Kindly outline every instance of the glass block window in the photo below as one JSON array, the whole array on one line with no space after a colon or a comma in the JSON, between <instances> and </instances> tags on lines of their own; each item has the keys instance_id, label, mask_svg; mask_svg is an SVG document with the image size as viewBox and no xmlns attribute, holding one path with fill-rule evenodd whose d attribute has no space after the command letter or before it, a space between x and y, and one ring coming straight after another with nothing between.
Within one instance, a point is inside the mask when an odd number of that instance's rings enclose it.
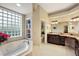
<instances>
[{"instance_id":1,"label":"glass block window","mask_svg":"<svg viewBox=\"0 0 79 59\"><path fill-rule=\"evenodd\" d=\"M10 34L12 36L21 36L22 34L21 35L22 30L21 32L22 26L22 22L21 24L22 20L22 15L16 12L9 10L5 8L0 7L0 32L5 32L3 33Z\"/></svg>"}]
</instances>

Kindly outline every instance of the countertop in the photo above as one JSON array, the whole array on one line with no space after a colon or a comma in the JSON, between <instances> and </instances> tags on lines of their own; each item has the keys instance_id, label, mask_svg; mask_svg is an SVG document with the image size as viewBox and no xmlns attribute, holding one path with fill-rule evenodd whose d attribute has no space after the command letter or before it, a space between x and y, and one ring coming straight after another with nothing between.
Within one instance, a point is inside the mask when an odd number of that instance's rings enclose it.
<instances>
[{"instance_id":1,"label":"countertop","mask_svg":"<svg viewBox=\"0 0 79 59\"><path fill-rule=\"evenodd\" d=\"M78 40L79 40L79 34L75 34L65 33L47 33L49 34L53 34L57 35L70 37L75 38Z\"/></svg>"}]
</instances>

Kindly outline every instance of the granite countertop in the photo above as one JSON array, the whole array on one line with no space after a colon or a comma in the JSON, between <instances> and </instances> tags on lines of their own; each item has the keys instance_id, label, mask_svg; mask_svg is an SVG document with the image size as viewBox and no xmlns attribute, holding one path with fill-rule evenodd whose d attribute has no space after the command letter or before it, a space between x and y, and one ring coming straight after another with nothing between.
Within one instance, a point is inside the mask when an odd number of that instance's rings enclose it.
<instances>
[{"instance_id":1,"label":"granite countertop","mask_svg":"<svg viewBox=\"0 0 79 59\"><path fill-rule=\"evenodd\" d=\"M78 40L79 40L79 34L75 34L65 33L47 33L49 34L53 34L57 35L70 37L75 38Z\"/></svg>"}]
</instances>

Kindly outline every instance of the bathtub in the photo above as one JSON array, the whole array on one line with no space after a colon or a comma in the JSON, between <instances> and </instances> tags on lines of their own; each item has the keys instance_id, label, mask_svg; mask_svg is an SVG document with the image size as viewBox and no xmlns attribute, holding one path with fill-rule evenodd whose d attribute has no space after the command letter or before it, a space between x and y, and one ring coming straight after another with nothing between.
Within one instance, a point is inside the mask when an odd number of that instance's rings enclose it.
<instances>
[{"instance_id":1,"label":"bathtub","mask_svg":"<svg viewBox=\"0 0 79 59\"><path fill-rule=\"evenodd\" d=\"M1 46L0 47L0 56L20 56L25 54L26 55L31 52L28 51L32 51L29 49L31 49L31 45L30 41L23 39L25 40L21 40L13 41L9 43L5 44Z\"/></svg>"}]
</instances>

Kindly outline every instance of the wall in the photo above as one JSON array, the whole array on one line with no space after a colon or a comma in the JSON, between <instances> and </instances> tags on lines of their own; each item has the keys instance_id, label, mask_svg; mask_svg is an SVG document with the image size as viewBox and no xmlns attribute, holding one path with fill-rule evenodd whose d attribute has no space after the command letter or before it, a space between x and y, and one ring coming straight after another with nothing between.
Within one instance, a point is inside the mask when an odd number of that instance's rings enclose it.
<instances>
[{"instance_id":1,"label":"wall","mask_svg":"<svg viewBox=\"0 0 79 59\"><path fill-rule=\"evenodd\" d=\"M68 25L68 32L71 33L78 34L79 32L79 22L70 22L66 23L66 22L63 23L64 22L57 24L52 24L52 28L51 26L52 32L59 33L64 33L64 26L67 25ZM56 27L56 29L53 29L53 27ZM72 28L73 26L73 30Z\"/></svg>"},{"instance_id":2,"label":"wall","mask_svg":"<svg viewBox=\"0 0 79 59\"><path fill-rule=\"evenodd\" d=\"M57 33L61 32L60 27L58 24L53 24L52 27L52 28L51 28L53 33ZM56 28L55 30L54 28L55 26ZM62 32L63 32L63 31L62 30Z\"/></svg>"},{"instance_id":3,"label":"wall","mask_svg":"<svg viewBox=\"0 0 79 59\"><path fill-rule=\"evenodd\" d=\"M47 14L46 10L44 10L41 6L40 9L40 19L42 23L42 20L45 24L45 42L43 43L47 43L47 34L50 30L49 20L48 17L48 12Z\"/></svg>"},{"instance_id":4,"label":"wall","mask_svg":"<svg viewBox=\"0 0 79 59\"><path fill-rule=\"evenodd\" d=\"M40 45L41 43L41 22L39 14L40 15L39 13L41 12L39 12L40 8L38 5L34 4L32 5L33 7L32 20L32 36L33 44L36 45Z\"/></svg>"},{"instance_id":5,"label":"wall","mask_svg":"<svg viewBox=\"0 0 79 59\"><path fill-rule=\"evenodd\" d=\"M69 25L68 29L69 33L71 33L78 34L79 32L79 22L70 22ZM73 30L72 28L73 26Z\"/></svg>"},{"instance_id":6,"label":"wall","mask_svg":"<svg viewBox=\"0 0 79 59\"><path fill-rule=\"evenodd\" d=\"M44 21L45 23L45 34L46 32L45 37L45 42L47 42L46 38L47 40L47 28L48 18L48 14L47 13L43 8L36 4L31 5L33 6L33 10L32 19L32 36L33 44L36 45L40 45L41 43L41 21Z\"/></svg>"},{"instance_id":7,"label":"wall","mask_svg":"<svg viewBox=\"0 0 79 59\"><path fill-rule=\"evenodd\" d=\"M62 12L63 13L55 14L55 15L49 15L49 18L51 22L52 20L57 20L58 22L68 22L68 31L69 33L79 33L79 20L78 23L75 23L75 22L72 24L72 22L70 20L72 20L73 17L79 16L79 5L77 7L73 8L73 9L65 12ZM57 27L59 27L59 28L57 28L57 30L58 32L61 32L61 30L63 31L62 29L63 29L64 27L61 28L62 25L60 26L60 24ZM74 29L72 29L72 26L74 27ZM61 29L59 29L60 27ZM54 26L54 25L53 25ZM54 31L54 30L53 30ZM56 31L56 30L55 31Z\"/></svg>"},{"instance_id":8,"label":"wall","mask_svg":"<svg viewBox=\"0 0 79 59\"><path fill-rule=\"evenodd\" d=\"M64 26L69 24L65 23L67 22L63 22L56 24L52 24L52 28L51 26L52 32L57 33L64 33ZM53 29L53 27L56 27L56 29Z\"/></svg>"}]
</instances>

